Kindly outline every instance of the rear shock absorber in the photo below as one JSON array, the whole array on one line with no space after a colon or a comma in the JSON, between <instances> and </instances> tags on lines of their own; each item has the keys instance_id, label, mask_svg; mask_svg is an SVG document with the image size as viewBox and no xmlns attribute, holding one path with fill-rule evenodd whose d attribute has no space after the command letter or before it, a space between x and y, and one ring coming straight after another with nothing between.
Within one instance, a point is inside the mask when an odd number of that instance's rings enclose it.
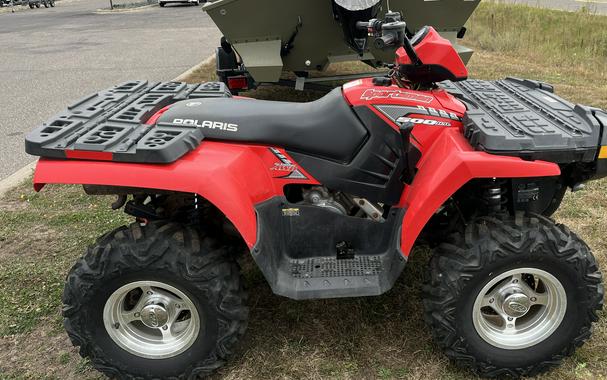
<instances>
[{"instance_id":1,"label":"rear shock absorber","mask_svg":"<svg viewBox=\"0 0 607 380\"><path fill-rule=\"evenodd\" d=\"M202 218L201 210L201 204L200 199L197 193L194 193L193 197L191 199L192 205L191 203L192 208L188 214L188 222L194 225L198 225L200 222Z\"/></svg>"},{"instance_id":2,"label":"rear shock absorber","mask_svg":"<svg viewBox=\"0 0 607 380\"><path fill-rule=\"evenodd\" d=\"M508 201L507 194L507 188L505 179L498 179L495 178L484 184L483 197L486 206L489 213L499 213L505 210Z\"/></svg>"}]
</instances>

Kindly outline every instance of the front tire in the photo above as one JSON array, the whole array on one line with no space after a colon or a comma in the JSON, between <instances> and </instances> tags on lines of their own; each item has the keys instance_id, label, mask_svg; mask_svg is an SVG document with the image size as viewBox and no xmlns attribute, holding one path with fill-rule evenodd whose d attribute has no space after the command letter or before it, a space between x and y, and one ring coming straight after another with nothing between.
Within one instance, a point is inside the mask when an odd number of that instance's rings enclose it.
<instances>
[{"instance_id":1,"label":"front tire","mask_svg":"<svg viewBox=\"0 0 607 380\"><path fill-rule=\"evenodd\" d=\"M218 244L215 240L192 228L173 223L153 222L143 227L136 223L128 227L122 227L100 238L74 266L68 276L63 296L64 325L73 344L80 347L80 355L89 359L95 368L112 378L167 378L184 379L209 374L224 364L246 329L248 311L238 266L230 257L226 248Z\"/></svg>"},{"instance_id":2,"label":"front tire","mask_svg":"<svg viewBox=\"0 0 607 380\"><path fill-rule=\"evenodd\" d=\"M515 218L482 217L468 224L464 234L454 235L449 242L437 247L430 263L429 281L424 285L424 300L425 318L437 343L451 359L461 366L469 368L481 376L492 377L507 375L516 377L536 375L558 365L563 357L569 356L590 337L592 325L603 303L602 275L588 246L578 237L564 226L555 224L549 219L539 215L527 216L519 215Z\"/></svg>"}]
</instances>

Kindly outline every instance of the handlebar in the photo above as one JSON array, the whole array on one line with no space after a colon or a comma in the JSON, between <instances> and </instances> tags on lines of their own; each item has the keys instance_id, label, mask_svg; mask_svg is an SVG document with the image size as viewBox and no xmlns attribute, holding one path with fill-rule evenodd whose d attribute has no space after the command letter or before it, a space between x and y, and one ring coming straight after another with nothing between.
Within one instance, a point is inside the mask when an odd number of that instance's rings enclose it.
<instances>
[{"instance_id":1,"label":"handlebar","mask_svg":"<svg viewBox=\"0 0 607 380\"><path fill-rule=\"evenodd\" d=\"M380 37L379 37L374 40L374 46L378 49L385 49L386 47L393 46L397 42L395 37L392 35L385 35Z\"/></svg>"},{"instance_id":2,"label":"handlebar","mask_svg":"<svg viewBox=\"0 0 607 380\"><path fill-rule=\"evenodd\" d=\"M359 21L357 22L356 23L356 29L361 30L368 30L369 26L369 22Z\"/></svg>"},{"instance_id":3,"label":"handlebar","mask_svg":"<svg viewBox=\"0 0 607 380\"><path fill-rule=\"evenodd\" d=\"M371 19L371 20L367 22L361 21L356 22L356 29L361 30L370 31L376 33L381 31L383 23L381 20L375 19Z\"/></svg>"},{"instance_id":4,"label":"handlebar","mask_svg":"<svg viewBox=\"0 0 607 380\"><path fill-rule=\"evenodd\" d=\"M356 22L356 28L360 30L364 30L375 36L374 45L376 49L384 49L392 47L403 47L414 65L421 65L422 63L406 34L406 23L402 21L400 12L388 12L385 16L385 21L376 19L372 19L367 22L361 21Z\"/></svg>"}]
</instances>

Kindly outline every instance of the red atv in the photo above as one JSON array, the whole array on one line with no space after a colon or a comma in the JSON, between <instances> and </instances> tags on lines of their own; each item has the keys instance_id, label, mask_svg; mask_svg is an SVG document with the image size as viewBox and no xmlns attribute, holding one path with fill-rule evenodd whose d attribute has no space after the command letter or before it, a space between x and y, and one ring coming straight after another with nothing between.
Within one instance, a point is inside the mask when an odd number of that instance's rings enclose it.
<instances>
[{"instance_id":1,"label":"red atv","mask_svg":"<svg viewBox=\"0 0 607 380\"><path fill-rule=\"evenodd\" d=\"M274 293L297 300L378 295L390 290L402 271L415 243L424 239L436 245L423 293L426 320L437 342L450 358L484 376L534 375L552 367L586 341L603 302L603 280L590 249L576 234L548 218L558 207L567 189L579 190L585 181L607 175L607 112L570 103L553 94L553 88L545 83L511 78L498 81L467 80L467 70L452 46L429 26L410 37L399 14L389 13L386 19L357 24L373 35L378 46L400 45L390 76L353 81L312 103L299 104L232 97L221 83L204 84L129 82L81 100L30 134L26 142L27 151L41 157L34 178L36 191L50 183L83 184L87 194L117 194L113 207L134 216L134 223L106 234L79 260L68 275L63 297L65 326L74 345L103 373L118 378L188 378L210 373L224 364L246 330L248 311L236 255L248 249Z\"/></svg>"}]
</instances>

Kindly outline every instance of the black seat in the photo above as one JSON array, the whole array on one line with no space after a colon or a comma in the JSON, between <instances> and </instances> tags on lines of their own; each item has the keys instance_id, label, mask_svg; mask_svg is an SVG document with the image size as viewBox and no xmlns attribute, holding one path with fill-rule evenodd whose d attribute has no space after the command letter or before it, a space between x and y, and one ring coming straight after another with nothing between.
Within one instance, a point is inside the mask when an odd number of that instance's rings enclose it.
<instances>
[{"instance_id":1,"label":"black seat","mask_svg":"<svg viewBox=\"0 0 607 380\"><path fill-rule=\"evenodd\" d=\"M278 102L249 99L222 98L185 100L172 105L156 122L160 125L195 125L202 128L205 139L258 143L284 148L288 150L340 162L349 162L364 142L368 132L344 98L339 87L319 100L307 103Z\"/></svg>"}]
</instances>

